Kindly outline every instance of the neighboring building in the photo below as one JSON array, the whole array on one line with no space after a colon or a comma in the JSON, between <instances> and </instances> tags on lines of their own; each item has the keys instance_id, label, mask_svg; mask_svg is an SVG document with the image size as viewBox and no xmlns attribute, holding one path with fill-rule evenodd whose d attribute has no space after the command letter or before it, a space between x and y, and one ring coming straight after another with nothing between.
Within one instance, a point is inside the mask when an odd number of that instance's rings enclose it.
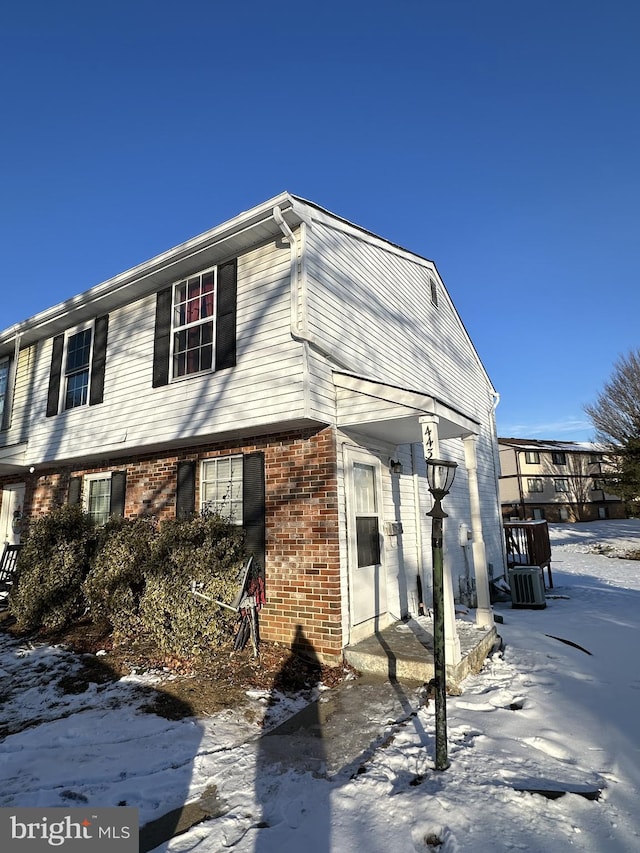
<instances>
[{"instance_id":1,"label":"neighboring building","mask_svg":"<svg viewBox=\"0 0 640 853\"><path fill-rule=\"evenodd\" d=\"M607 465L606 456L601 446L590 443L547 441L528 439L499 438L500 462L500 497L503 520L545 519L551 522L570 522L625 517L624 503L619 498L606 492L602 475Z\"/></svg>"},{"instance_id":2,"label":"neighboring building","mask_svg":"<svg viewBox=\"0 0 640 853\"><path fill-rule=\"evenodd\" d=\"M477 587L479 625L493 625L488 593L487 561L499 575L504 565L497 481L498 456L494 417L495 391L433 263L286 192L203 234L0 333L0 490L0 537L3 542L20 536L14 518L42 515L60 502L81 502L99 525L111 514L183 517L212 506L245 528L247 545L265 575L267 603L261 614L262 638L290 644L300 627L322 660L339 660L344 646L420 609L420 595L429 606L431 581L430 496L425 478L425 453L459 462L457 477L446 503L445 546L450 642L456 643L451 621L453 590Z\"/></svg>"}]
</instances>

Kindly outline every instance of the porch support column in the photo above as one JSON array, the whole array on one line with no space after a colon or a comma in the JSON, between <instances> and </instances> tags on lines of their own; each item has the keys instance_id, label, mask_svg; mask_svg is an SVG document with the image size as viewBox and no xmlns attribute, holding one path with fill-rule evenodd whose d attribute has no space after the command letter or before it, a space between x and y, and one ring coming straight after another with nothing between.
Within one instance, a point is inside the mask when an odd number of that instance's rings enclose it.
<instances>
[{"instance_id":1,"label":"porch support column","mask_svg":"<svg viewBox=\"0 0 640 853\"><path fill-rule=\"evenodd\" d=\"M477 473L476 435L467 435L463 440L466 470L467 470L472 532L472 549L476 586L477 603L476 618L476 627L481 628L492 628L494 623L490 599L488 574L480 508L480 500Z\"/></svg>"},{"instance_id":2,"label":"porch support column","mask_svg":"<svg viewBox=\"0 0 640 853\"><path fill-rule=\"evenodd\" d=\"M455 607L450 562L445 550L443 564L444 619L445 639L445 658L447 666L456 666L462 658L460 642L457 630L455 616ZM419 418L422 431L422 435L425 458L440 458L439 434L438 430L439 418L435 415L424 415Z\"/></svg>"}]
</instances>

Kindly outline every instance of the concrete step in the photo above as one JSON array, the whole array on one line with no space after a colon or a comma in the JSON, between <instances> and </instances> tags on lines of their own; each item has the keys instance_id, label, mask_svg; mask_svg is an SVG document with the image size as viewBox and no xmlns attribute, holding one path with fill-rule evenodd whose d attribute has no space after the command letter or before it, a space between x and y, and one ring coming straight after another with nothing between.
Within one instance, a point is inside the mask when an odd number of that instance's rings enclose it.
<instances>
[{"instance_id":1,"label":"concrete step","mask_svg":"<svg viewBox=\"0 0 640 853\"><path fill-rule=\"evenodd\" d=\"M346 661L360 672L373 674L391 680L427 683L434 677L433 642L432 621L426 617L393 624L352 645L346 647L344 653ZM452 689L473 672L479 671L485 659L499 642L495 627L478 629L471 621L456 620L462 658L455 664L447 663L447 682Z\"/></svg>"}]
</instances>

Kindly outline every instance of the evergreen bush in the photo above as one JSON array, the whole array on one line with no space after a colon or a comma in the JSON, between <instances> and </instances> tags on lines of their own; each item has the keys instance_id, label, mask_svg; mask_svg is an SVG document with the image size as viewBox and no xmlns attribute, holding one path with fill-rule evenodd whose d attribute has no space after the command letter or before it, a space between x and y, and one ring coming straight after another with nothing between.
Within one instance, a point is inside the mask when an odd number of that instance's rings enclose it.
<instances>
[{"instance_id":1,"label":"evergreen bush","mask_svg":"<svg viewBox=\"0 0 640 853\"><path fill-rule=\"evenodd\" d=\"M24 546L19 555L16 576L9 597L9 608L21 628L32 629L43 627L54 630L64 627L81 614L86 607L81 585L89 569L95 539L89 517L76 505L63 505L44 516L30 521L24 537Z\"/></svg>"},{"instance_id":2,"label":"evergreen bush","mask_svg":"<svg viewBox=\"0 0 640 853\"><path fill-rule=\"evenodd\" d=\"M114 516L98 533L96 552L91 568L83 584L83 592L93 619L104 619L110 624L117 639L136 636L144 628L139 612L140 602L145 586L145 580L154 552L154 545L157 533L154 521L146 516L131 520Z\"/></svg>"},{"instance_id":3,"label":"evergreen bush","mask_svg":"<svg viewBox=\"0 0 640 853\"><path fill-rule=\"evenodd\" d=\"M201 592L209 598L231 603L236 593L244 561L241 529L216 515L195 516L187 521L167 521L163 523L156 541L154 558L146 577L146 582L140 605L140 614L145 628L161 649L168 653L188 659L201 657L213 646L221 644L229 636L237 615L212 601L203 600L192 594L192 580L197 583Z\"/></svg>"}]
</instances>

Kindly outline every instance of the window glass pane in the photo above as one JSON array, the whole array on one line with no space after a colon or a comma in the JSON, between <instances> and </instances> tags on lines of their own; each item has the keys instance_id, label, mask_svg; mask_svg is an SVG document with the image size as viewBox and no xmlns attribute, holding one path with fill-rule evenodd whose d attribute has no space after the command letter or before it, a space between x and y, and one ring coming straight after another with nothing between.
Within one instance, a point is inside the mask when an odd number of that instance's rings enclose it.
<instances>
[{"instance_id":1,"label":"window glass pane","mask_svg":"<svg viewBox=\"0 0 640 853\"><path fill-rule=\"evenodd\" d=\"M375 472L372 466L356 463L353 470L355 498L355 505L356 515L376 512L375 477Z\"/></svg>"},{"instance_id":2,"label":"window glass pane","mask_svg":"<svg viewBox=\"0 0 640 853\"><path fill-rule=\"evenodd\" d=\"M88 370L68 376L65 400L65 410L84 405L87 401L89 374Z\"/></svg>"},{"instance_id":3,"label":"window glass pane","mask_svg":"<svg viewBox=\"0 0 640 853\"><path fill-rule=\"evenodd\" d=\"M87 511L93 524L97 526L104 524L108 521L110 508L111 482L111 477L101 479L95 479L89 480L89 489Z\"/></svg>"},{"instance_id":4,"label":"window glass pane","mask_svg":"<svg viewBox=\"0 0 640 853\"><path fill-rule=\"evenodd\" d=\"M377 565L380 563L380 540L378 528L378 519L376 516L370 517L356 517L357 558L358 562L358 567Z\"/></svg>"},{"instance_id":5,"label":"window glass pane","mask_svg":"<svg viewBox=\"0 0 640 853\"><path fill-rule=\"evenodd\" d=\"M68 342L66 371L67 373L89 367L91 343L91 330L84 330L84 331L70 337Z\"/></svg>"}]
</instances>

